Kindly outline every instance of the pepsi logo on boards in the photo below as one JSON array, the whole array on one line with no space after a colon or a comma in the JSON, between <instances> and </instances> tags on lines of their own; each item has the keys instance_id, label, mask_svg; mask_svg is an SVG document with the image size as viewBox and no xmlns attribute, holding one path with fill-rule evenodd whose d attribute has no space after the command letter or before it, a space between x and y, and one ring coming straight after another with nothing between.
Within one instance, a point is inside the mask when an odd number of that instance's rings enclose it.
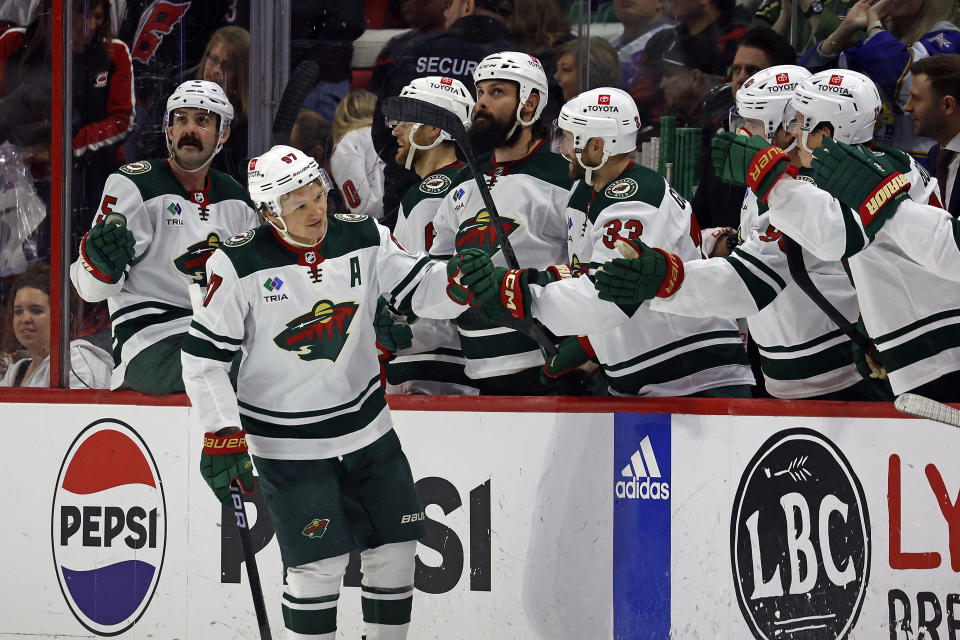
<instances>
[{"instance_id":1,"label":"pepsi logo on boards","mask_svg":"<svg viewBox=\"0 0 960 640\"><path fill-rule=\"evenodd\" d=\"M87 426L72 443L61 466L54 494L51 523L53 559L61 590L71 611L83 627L97 635L110 636L120 634L134 625L147 609L156 588L164 560L166 529L165 501L162 484L155 461L145 442L129 425L114 419L102 419Z\"/></svg>"}]
</instances>

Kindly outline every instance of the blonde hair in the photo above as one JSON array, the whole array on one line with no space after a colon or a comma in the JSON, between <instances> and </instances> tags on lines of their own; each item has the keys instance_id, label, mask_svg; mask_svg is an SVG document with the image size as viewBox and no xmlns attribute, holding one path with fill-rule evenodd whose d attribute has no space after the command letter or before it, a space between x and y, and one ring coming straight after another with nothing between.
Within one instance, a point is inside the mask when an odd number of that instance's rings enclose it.
<instances>
[{"instance_id":1,"label":"blonde hair","mask_svg":"<svg viewBox=\"0 0 960 640\"><path fill-rule=\"evenodd\" d=\"M208 57L213 46L219 42L224 45L228 53L228 64L232 67L233 75L233 86L223 87L233 105L240 107L240 111L245 117L248 112L249 84L250 35L247 30L236 26L226 26L217 30L211 35L197 69L196 79L203 79L204 69Z\"/></svg>"},{"instance_id":2,"label":"blonde hair","mask_svg":"<svg viewBox=\"0 0 960 640\"><path fill-rule=\"evenodd\" d=\"M927 33L931 31L936 24L943 21L952 22L957 16L957 0L925 0L922 7L912 26L900 34L894 21L890 23L890 32L903 43L910 46L919 40Z\"/></svg>"},{"instance_id":3,"label":"blonde hair","mask_svg":"<svg viewBox=\"0 0 960 640\"><path fill-rule=\"evenodd\" d=\"M350 93L342 99L335 110L333 122L333 136L335 141L339 141L342 136L353 130L371 126L373 121L373 115L377 100L376 95L366 90L360 89Z\"/></svg>"},{"instance_id":4,"label":"blonde hair","mask_svg":"<svg viewBox=\"0 0 960 640\"><path fill-rule=\"evenodd\" d=\"M571 26L566 15L560 8L555 0L518 0L511 15L506 20L507 27L517 41L521 43L521 50L533 54L549 53L560 42L571 36Z\"/></svg>"}]
</instances>

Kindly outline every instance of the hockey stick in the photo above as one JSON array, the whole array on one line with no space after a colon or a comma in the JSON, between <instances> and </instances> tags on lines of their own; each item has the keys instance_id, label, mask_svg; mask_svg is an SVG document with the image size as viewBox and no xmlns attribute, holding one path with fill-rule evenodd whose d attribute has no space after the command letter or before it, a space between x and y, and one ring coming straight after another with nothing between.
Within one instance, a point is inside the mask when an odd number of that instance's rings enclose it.
<instances>
[{"instance_id":1,"label":"hockey stick","mask_svg":"<svg viewBox=\"0 0 960 640\"><path fill-rule=\"evenodd\" d=\"M954 408L926 397L911 393L903 393L897 397L894 403L895 408L900 412L932 420L956 427L960 427L960 410Z\"/></svg>"},{"instance_id":2,"label":"hockey stick","mask_svg":"<svg viewBox=\"0 0 960 640\"><path fill-rule=\"evenodd\" d=\"M500 241L502 252L509 268L519 269L520 265L505 232L501 219L488 187L480 172L476 156L469 142L464 126L454 113L428 102L413 98L397 96L383 99L383 112L386 117L400 121L425 124L439 128L450 135L463 152L467 163L471 170L480 194Z\"/></svg>"},{"instance_id":3,"label":"hockey stick","mask_svg":"<svg viewBox=\"0 0 960 640\"><path fill-rule=\"evenodd\" d=\"M505 231L495 203L480 170L477 158L470 144L463 124L454 113L428 102L413 98L396 96L383 99L382 110L385 117L403 122L413 122L437 127L450 135L462 151L476 183L480 194L500 242L501 251L509 269L519 269L520 265ZM555 343L543 326L533 319L513 321L509 319L498 321L501 325L524 334L536 341L546 354L551 356L557 353ZM468 319L473 319L475 312L467 311L464 315L469 314Z\"/></svg>"},{"instance_id":4,"label":"hockey stick","mask_svg":"<svg viewBox=\"0 0 960 640\"><path fill-rule=\"evenodd\" d=\"M291 133L300 110L307 95L316 83L320 73L320 68L317 62L310 60L305 60L294 69L288 81L278 106L272 128L273 144L289 145Z\"/></svg>"},{"instance_id":5,"label":"hockey stick","mask_svg":"<svg viewBox=\"0 0 960 640\"><path fill-rule=\"evenodd\" d=\"M261 640L272 640L257 566L249 531L249 525L238 481L234 480L230 483L231 496L239 534L239 538L255 610Z\"/></svg>"}]
</instances>

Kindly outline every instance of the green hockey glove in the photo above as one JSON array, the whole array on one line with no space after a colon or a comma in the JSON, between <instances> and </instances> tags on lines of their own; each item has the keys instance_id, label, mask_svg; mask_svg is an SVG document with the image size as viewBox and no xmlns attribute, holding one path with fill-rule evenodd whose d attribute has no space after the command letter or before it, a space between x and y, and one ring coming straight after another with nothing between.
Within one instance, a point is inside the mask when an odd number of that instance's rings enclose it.
<instances>
[{"instance_id":1,"label":"green hockey glove","mask_svg":"<svg viewBox=\"0 0 960 640\"><path fill-rule=\"evenodd\" d=\"M618 240L618 247L623 255L636 255L636 258L617 258L607 262L594 273L594 284L600 299L623 305L636 305L655 297L669 298L681 285L684 275L683 261L679 256L656 248L652 248L639 241L623 244L628 246L621 247Z\"/></svg>"},{"instance_id":2,"label":"green hockey glove","mask_svg":"<svg viewBox=\"0 0 960 640\"><path fill-rule=\"evenodd\" d=\"M901 202L909 198L910 181L896 167L895 161L883 155L876 155L860 147L836 142L830 138L824 138L823 147L815 150L812 166L818 186L858 213L868 237L872 240L888 218L894 215Z\"/></svg>"},{"instance_id":3,"label":"green hockey glove","mask_svg":"<svg viewBox=\"0 0 960 640\"><path fill-rule=\"evenodd\" d=\"M133 260L135 240L132 233L126 228L124 219L122 224L108 224L103 221L99 222L86 233L81 242L80 249L81 265L98 280L109 283L118 282L127 265ZM120 218L120 214L111 214Z\"/></svg>"},{"instance_id":4,"label":"green hockey glove","mask_svg":"<svg viewBox=\"0 0 960 640\"><path fill-rule=\"evenodd\" d=\"M409 348L412 344L413 333L407 321L406 316L397 314L389 305L386 300L381 296L378 301L376 314L374 320L374 326L377 343L383 347L386 351L392 353Z\"/></svg>"},{"instance_id":5,"label":"green hockey glove","mask_svg":"<svg viewBox=\"0 0 960 640\"><path fill-rule=\"evenodd\" d=\"M761 202L765 202L774 184L786 173L789 166L789 156L780 148L769 144L766 139L760 136L744 136L729 131L713 137L711 156L715 172L723 182L750 187Z\"/></svg>"},{"instance_id":6,"label":"green hockey glove","mask_svg":"<svg viewBox=\"0 0 960 640\"><path fill-rule=\"evenodd\" d=\"M237 478L244 493L251 493L255 487L252 462L248 453L245 437L246 431L237 431L220 435L210 432L205 433L203 450L200 466L201 474L216 496L223 504L232 505L230 483Z\"/></svg>"},{"instance_id":7,"label":"green hockey glove","mask_svg":"<svg viewBox=\"0 0 960 640\"><path fill-rule=\"evenodd\" d=\"M480 301L476 299L481 291L488 295L494 285L492 280L494 272L494 266L488 255L480 249L469 248L451 258L447 264L448 285L446 291L449 297L458 304L466 306L478 306Z\"/></svg>"},{"instance_id":8,"label":"green hockey glove","mask_svg":"<svg viewBox=\"0 0 960 640\"><path fill-rule=\"evenodd\" d=\"M578 368L596 356L591 344L586 336L572 336L564 339L558 345L556 354L547 358L543 367L543 378L557 378Z\"/></svg>"}]
</instances>

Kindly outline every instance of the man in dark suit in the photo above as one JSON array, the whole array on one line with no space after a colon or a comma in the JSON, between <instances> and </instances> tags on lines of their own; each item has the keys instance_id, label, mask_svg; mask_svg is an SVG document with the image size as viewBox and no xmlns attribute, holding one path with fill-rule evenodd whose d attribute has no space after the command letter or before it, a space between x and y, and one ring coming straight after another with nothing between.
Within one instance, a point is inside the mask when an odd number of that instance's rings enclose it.
<instances>
[{"instance_id":1,"label":"man in dark suit","mask_svg":"<svg viewBox=\"0 0 960 640\"><path fill-rule=\"evenodd\" d=\"M909 100L903 109L912 115L916 135L933 138L938 143L931 148L928 158L928 167L939 182L941 203L956 219L960 213L960 181L956 178L960 165L960 54L940 54L918 60L911 67L913 78Z\"/></svg>"}]
</instances>

